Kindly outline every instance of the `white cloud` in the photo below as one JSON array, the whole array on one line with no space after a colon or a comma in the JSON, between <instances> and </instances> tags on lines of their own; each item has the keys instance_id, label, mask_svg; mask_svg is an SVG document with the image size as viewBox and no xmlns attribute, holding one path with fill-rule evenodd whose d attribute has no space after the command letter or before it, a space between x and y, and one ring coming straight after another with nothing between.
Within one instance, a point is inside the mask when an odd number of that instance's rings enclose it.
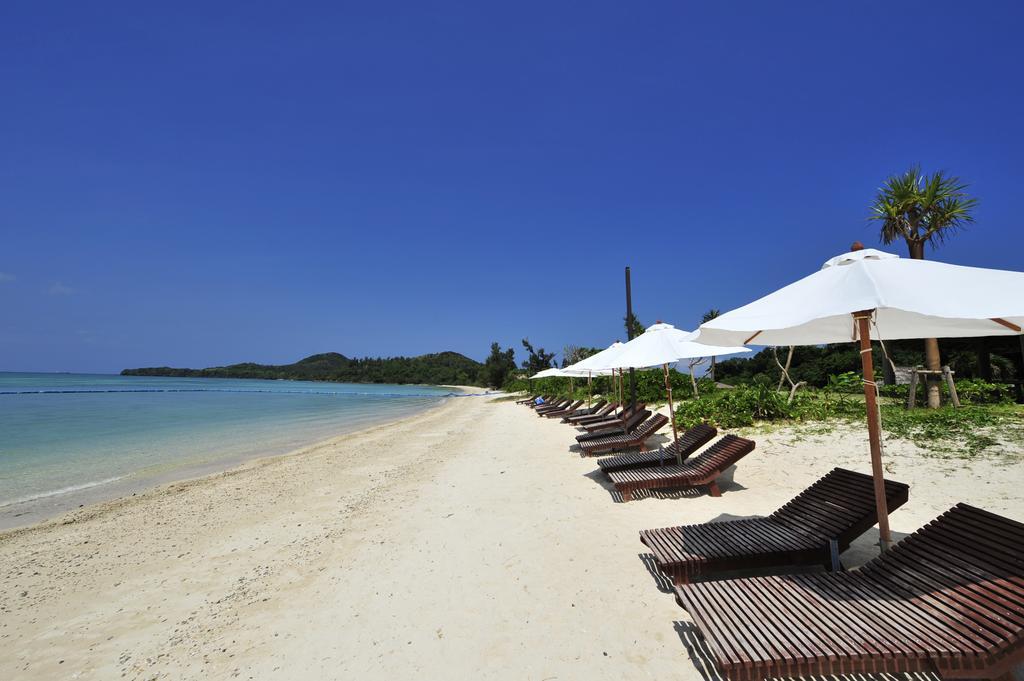
<instances>
[{"instance_id":1,"label":"white cloud","mask_svg":"<svg viewBox=\"0 0 1024 681\"><path fill-rule=\"evenodd\" d=\"M16 280L16 276L13 274L4 272L0 272L0 283L6 282L10 282Z\"/></svg>"},{"instance_id":2,"label":"white cloud","mask_svg":"<svg viewBox=\"0 0 1024 681\"><path fill-rule=\"evenodd\" d=\"M75 291L70 287L65 285L58 281L53 283L52 283L48 290L49 295L54 296L66 296L70 295Z\"/></svg>"}]
</instances>

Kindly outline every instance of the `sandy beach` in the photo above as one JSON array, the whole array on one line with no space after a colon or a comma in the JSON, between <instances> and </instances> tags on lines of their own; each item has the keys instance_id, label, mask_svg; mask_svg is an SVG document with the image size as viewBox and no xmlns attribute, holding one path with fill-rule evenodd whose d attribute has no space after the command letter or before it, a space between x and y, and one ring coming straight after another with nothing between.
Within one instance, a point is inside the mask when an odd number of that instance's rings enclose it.
<instances>
[{"instance_id":1,"label":"sandy beach","mask_svg":"<svg viewBox=\"0 0 1024 681\"><path fill-rule=\"evenodd\" d=\"M568 450L575 430L508 402L469 396L399 422L351 434L281 457L256 461L227 472L86 508L38 526L0 535L0 679L309 679L482 678L495 679L654 678L715 679L686 616L654 572L636 533L643 528L769 513L835 465L869 471L864 430L850 426L816 436L781 429L757 435L758 450L739 464L720 498L665 493L621 504L595 473L595 463ZM933 457L906 442L889 441L884 452L890 477L911 484L910 501L890 517L897 539L961 500L1023 521L1024 451L966 461ZM873 530L842 557L853 566L875 554Z\"/></svg>"}]
</instances>

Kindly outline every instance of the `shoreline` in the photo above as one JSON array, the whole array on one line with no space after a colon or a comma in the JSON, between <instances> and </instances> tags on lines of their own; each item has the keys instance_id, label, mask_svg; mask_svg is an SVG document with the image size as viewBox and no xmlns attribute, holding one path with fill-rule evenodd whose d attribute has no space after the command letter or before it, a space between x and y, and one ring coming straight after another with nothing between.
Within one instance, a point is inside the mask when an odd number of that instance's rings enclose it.
<instances>
[{"instance_id":1,"label":"shoreline","mask_svg":"<svg viewBox=\"0 0 1024 681\"><path fill-rule=\"evenodd\" d=\"M84 483L66 490L57 490L25 500L14 500L0 504L0 541L9 533L31 529L39 525L62 522L66 516L87 511L93 507L119 501L127 501L176 483L196 481L226 473L266 459L301 455L308 450L331 444L342 438L351 436L416 417L440 408L455 395L439 395L436 403L417 412L368 423L357 421L327 437L281 451L265 451L256 453L232 455L217 459L186 461L163 472L154 472L150 469L141 469L110 479ZM435 386L456 389L467 394L466 386ZM26 522L18 522L21 517L26 517Z\"/></svg>"}]
</instances>

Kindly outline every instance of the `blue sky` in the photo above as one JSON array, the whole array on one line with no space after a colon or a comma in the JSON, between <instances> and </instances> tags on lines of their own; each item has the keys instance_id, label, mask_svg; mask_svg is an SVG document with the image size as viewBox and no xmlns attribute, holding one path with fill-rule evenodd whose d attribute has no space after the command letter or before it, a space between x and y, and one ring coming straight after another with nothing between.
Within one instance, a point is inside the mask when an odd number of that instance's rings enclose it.
<instances>
[{"instance_id":1,"label":"blue sky","mask_svg":"<svg viewBox=\"0 0 1024 681\"><path fill-rule=\"evenodd\" d=\"M238 361L286 362L329 349L351 356L417 354L452 349L482 360L492 340L517 346L522 336L550 349L569 344L604 345L623 335L623 266L633 269L635 310L647 324L658 318L692 329L705 309L737 307L810 271L857 239L877 246L877 229L866 222L867 204L884 177L916 163L961 175L981 202L975 226L929 257L965 264L1020 270L1024 241L1017 205L1022 179L1024 91L1019 85L1024 46L1018 35L1024 13L1018 3L873 2L857 3L236 3L6 3L0 16L0 369L106 371L141 365L207 366Z\"/></svg>"}]
</instances>

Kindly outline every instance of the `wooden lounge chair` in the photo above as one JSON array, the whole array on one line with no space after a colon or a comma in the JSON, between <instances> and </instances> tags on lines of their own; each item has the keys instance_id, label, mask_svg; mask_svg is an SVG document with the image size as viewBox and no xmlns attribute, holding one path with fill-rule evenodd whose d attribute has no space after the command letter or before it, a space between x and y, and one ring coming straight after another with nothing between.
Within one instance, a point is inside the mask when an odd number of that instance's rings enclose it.
<instances>
[{"instance_id":1,"label":"wooden lounge chair","mask_svg":"<svg viewBox=\"0 0 1024 681\"><path fill-rule=\"evenodd\" d=\"M645 410L645 405L641 403L624 408L618 415L606 418L602 420L577 424L589 433L612 429L621 429L624 423L639 412Z\"/></svg>"},{"instance_id":2,"label":"wooden lounge chair","mask_svg":"<svg viewBox=\"0 0 1024 681\"><path fill-rule=\"evenodd\" d=\"M559 399L548 403L539 405L533 410L540 415L553 410L562 409L570 403L570 399Z\"/></svg>"},{"instance_id":3,"label":"wooden lounge chair","mask_svg":"<svg viewBox=\"0 0 1024 681\"><path fill-rule=\"evenodd\" d=\"M576 410L583 404L583 400L580 400L561 409L553 410L543 413L543 416L547 418L558 418L560 419L564 416L572 413Z\"/></svg>"},{"instance_id":4,"label":"wooden lounge chair","mask_svg":"<svg viewBox=\"0 0 1024 681\"><path fill-rule=\"evenodd\" d=\"M678 462L677 454L681 454L684 461L692 454L705 445L717 436L717 428L708 424L700 424L684 432L678 440L662 448L654 450L629 453L601 459L597 462L602 471L609 473L613 471L652 467L660 465L672 465Z\"/></svg>"},{"instance_id":5,"label":"wooden lounge chair","mask_svg":"<svg viewBox=\"0 0 1024 681\"><path fill-rule=\"evenodd\" d=\"M757 577L675 586L677 601L689 612L724 676L732 681L759 681L763 678L929 672L956 679L971 678L1011 679L1013 668L1024 660L1024 524L960 503L861 568L849 572Z\"/></svg>"},{"instance_id":6,"label":"wooden lounge chair","mask_svg":"<svg viewBox=\"0 0 1024 681\"><path fill-rule=\"evenodd\" d=\"M563 423L568 423L570 418L578 416L588 416L594 414L606 405L606 400L601 400L595 403L591 407L583 408L578 408L563 415L561 421Z\"/></svg>"},{"instance_id":7,"label":"wooden lounge chair","mask_svg":"<svg viewBox=\"0 0 1024 681\"><path fill-rule=\"evenodd\" d=\"M616 404L614 408L591 416L582 417L572 422L572 425L581 428L590 424L602 421L608 421L614 419L621 419L622 415L630 407Z\"/></svg>"},{"instance_id":8,"label":"wooden lounge chair","mask_svg":"<svg viewBox=\"0 0 1024 681\"><path fill-rule=\"evenodd\" d=\"M592 421L603 420L618 409L618 403L607 403L595 411L591 414L583 414L570 416L565 419L566 422L573 426L586 421Z\"/></svg>"},{"instance_id":9,"label":"wooden lounge chair","mask_svg":"<svg viewBox=\"0 0 1024 681\"><path fill-rule=\"evenodd\" d=\"M545 406L549 405L554 398L548 395L544 395L542 404L538 405L535 400L531 402L526 405L531 409L535 409L540 406Z\"/></svg>"},{"instance_id":10,"label":"wooden lounge chair","mask_svg":"<svg viewBox=\"0 0 1024 681\"><path fill-rule=\"evenodd\" d=\"M735 569L813 565L831 566L830 540L836 542L838 552L845 551L853 540L877 523L872 476L836 467L770 516L641 531L639 539L652 550L659 569L679 584L691 582L694 578ZM886 494L889 511L901 507L908 500L908 485L886 480Z\"/></svg>"},{"instance_id":11,"label":"wooden lounge chair","mask_svg":"<svg viewBox=\"0 0 1024 681\"><path fill-rule=\"evenodd\" d=\"M623 501L629 501L635 491L662 488L671 488L707 486L711 495L715 497L722 496L716 481L720 475L739 460L754 450L755 445L753 441L733 435L727 435L697 456L686 461L681 465L661 466L657 467L616 471L608 474L615 487L622 495Z\"/></svg>"},{"instance_id":12,"label":"wooden lounge chair","mask_svg":"<svg viewBox=\"0 0 1024 681\"><path fill-rule=\"evenodd\" d=\"M581 434L576 436L577 441L581 444L588 441L610 436L626 434L631 433L635 430L651 416L651 410L643 409L630 414L624 421L614 421L615 425L605 427L601 429Z\"/></svg>"},{"instance_id":13,"label":"wooden lounge chair","mask_svg":"<svg viewBox=\"0 0 1024 681\"><path fill-rule=\"evenodd\" d=\"M535 401L541 395L534 395L534 396L519 400L514 403L518 404L527 404Z\"/></svg>"},{"instance_id":14,"label":"wooden lounge chair","mask_svg":"<svg viewBox=\"0 0 1024 681\"><path fill-rule=\"evenodd\" d=\"M646 420L630 433L613 435L600 438L590 439L580 443L581 456L592 456L600 453L612 451L621 451L638 448L642 451L646 451L646 440L653 436L659 429L669 423L669 418L662 414L655 414Z\"/></svg>"}]
</instances>

